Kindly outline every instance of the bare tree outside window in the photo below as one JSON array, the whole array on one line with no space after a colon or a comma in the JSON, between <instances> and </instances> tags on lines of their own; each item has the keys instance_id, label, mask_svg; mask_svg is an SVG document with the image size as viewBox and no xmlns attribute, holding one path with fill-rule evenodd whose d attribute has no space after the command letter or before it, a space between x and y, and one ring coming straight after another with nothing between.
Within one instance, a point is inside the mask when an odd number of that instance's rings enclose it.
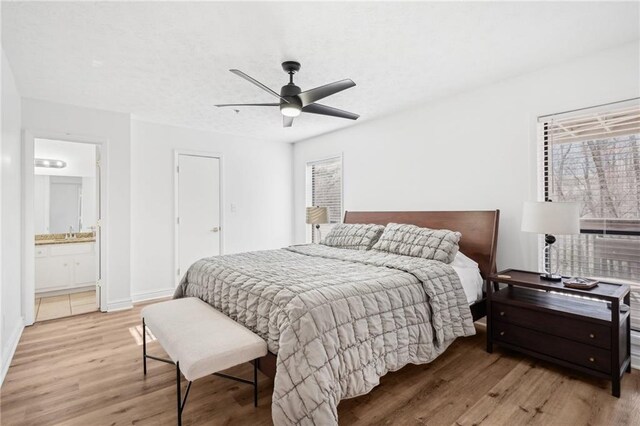
<instances>
[{"instance_id":1,"label":"bare tree outside window","mask_svg":"<svg viewBox=\"0 0 640 426\"><path fill-rule=\"evenodd\" d=\"M542 123L543 158L546 175L544 186L546 198L555 202L569 201L581 201L581 234L574 236L560 236L556 245L559 252L559 270L564 275L594 277L620 280L632 284L632 309L638 313L632 323L635 328L640 329L640 108L637 104L630 107L613 107L607 111L581 112L579 116L552 117Z\"/></svg>"}]
</instances>

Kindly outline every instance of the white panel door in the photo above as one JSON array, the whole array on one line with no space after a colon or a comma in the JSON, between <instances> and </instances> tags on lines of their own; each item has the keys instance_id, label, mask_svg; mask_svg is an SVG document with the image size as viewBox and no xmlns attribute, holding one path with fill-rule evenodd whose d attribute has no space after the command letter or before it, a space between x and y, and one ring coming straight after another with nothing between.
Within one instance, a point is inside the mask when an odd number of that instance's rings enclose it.
<instances>
[{"instance_id":1,"label":"white panel door","mask_svg":"<svg viewBox=\"0 0 640 426\"><path fill-rule=\"evenodd\" d=\"M178 233L178 262L177 281L185 274L190 265L201 258L215 256L220 254L221 229L220 216L220 158L181 154L178 157L177 187Z\"/></svg>"}]
</instances>

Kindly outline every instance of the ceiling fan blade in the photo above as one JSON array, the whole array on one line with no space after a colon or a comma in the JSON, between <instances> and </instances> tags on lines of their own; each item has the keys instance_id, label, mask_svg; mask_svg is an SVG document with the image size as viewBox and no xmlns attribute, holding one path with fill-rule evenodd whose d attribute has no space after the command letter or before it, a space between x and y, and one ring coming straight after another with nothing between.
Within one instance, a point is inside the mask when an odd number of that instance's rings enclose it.
<instances>
[{"instance_id":1,"label":"ceiling fan blade","mask_svg":"<svg viewBox=\"0 0 640 426\"><path fill-rule=\"evenodd\" d=\"M283 127L292 127L292 126L294 119L293 117L283 116Z\"/></svg>"},{"instance_id":2,"label":"ceiling fan blade","mask_svg":"<svg viewBox=\"0 0 640 426\"><path fill-rule=\"evenodd\" d=\"M331 83L312 89L303 92L298 95L302 102L302 105L305 106L324 98L349 88L357 85L350 79L346 79Z\"/></svg>"},{"instance_id":3,"label":"ceiling fan blade","mask_svg":"<svg viewBox=\"0 0 640 426\"><path fill-rule=\"evenodd\" d=\"M213 106L220 107L232 107L239 106L237 107L244 106L278 106L281 104L277 103L257 103L253 104L218 104Z\"/></svg>"},{"instance_id":4,"label":"ceiling fan blade","mask_svg":"<svg viewBox=\"0 0 640 426\"><path fill-rule=\"evenodd\" d=\"M248 75L241 71L236 69L230 69L229 71L248 81L267 92L271 94L288 103L290 103L286 99L282 97L276 92L266 86Z\"/></svg>"},{"instance_id":5,"label":"ceiling fan blade","mask_svg":"<svg viewBox=\"0 0 640 426\"><path fill-rule=\"evenodd\" d=\"M357 114L342 110L336 108L314 103L306 106L302 108L302 112L317 114L325 115L355 120L359 119L359 115Z\"/></svg>"}]
</instances>

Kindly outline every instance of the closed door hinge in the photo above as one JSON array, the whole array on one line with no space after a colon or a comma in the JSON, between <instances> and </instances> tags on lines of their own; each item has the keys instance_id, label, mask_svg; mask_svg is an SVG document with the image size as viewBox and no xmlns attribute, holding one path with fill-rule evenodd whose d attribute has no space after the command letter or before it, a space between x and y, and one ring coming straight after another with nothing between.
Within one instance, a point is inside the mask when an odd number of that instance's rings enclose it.
<instances>
[{"instance_id":1,"label":"closed door hinge","mask_svg":"<svg viewBox=\"0 0 640 426\"><path fill-rule=\"evenodd\" d=\"M179 224L180 224L180 219L178 216L176 219L176 223Z\"/></svg>"},{"instance_id":2,"label":"closed door hinge","mask_svg":"<svg viewBox=\"0 0 640 426\"><path fill-rule=\"evenodd\" d=\"M179 170L179 166L176 166L176 173L179 173L180 169Z\"/></svg>"},{"instance_id":3,"label":"closed door hinge","mask_svg":"<svg viewBox=\"0 0 640 426\"><path fill-rule=\"evenodd\" d=\"M180 268L178 268L177 270L177 274L179 277L180 273Z\"/></svg>"}]
</instances>

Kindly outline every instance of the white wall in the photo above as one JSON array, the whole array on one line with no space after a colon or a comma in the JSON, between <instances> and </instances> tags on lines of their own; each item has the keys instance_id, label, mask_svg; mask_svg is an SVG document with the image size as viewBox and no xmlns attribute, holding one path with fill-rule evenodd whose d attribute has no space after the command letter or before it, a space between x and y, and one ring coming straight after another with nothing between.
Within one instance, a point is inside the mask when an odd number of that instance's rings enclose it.
<instances>
[{"instance_id":1,"label":"white wall","mask_svg":"<svg viewBox=\"0 0 640 426\"><path fill-rule=\"evenodd\" d=\"M60 140L66 134L70 134L73 139L104 140L106 148L101 154L107 163L106 198L107 196L105 226L107 227L105 260L104 267L108 281L107 294L107 309L131 307L130 265L130 231L131 199L130 195L131 155L130 115L121 113L72 106L31 99L23 99L22 106L23 128L28 131L36 131L39 136L45 134Z\"/></svg>"},{"instance_id":2,"label":"white wall","mask_svg":"<svg viewBox=\"0 0 640 426\"><path fill-rule=\"evenodd\" d=\"M3 379L24 325L21 309L21 146L21 100L12 71L3 50L2 49L1 68L1 166L1 192L0 231L1 237L0 260L0 310L1 314L0 339L0 384Z\"/></svg>"},{"instance_id":3,"label":"white wall","mask_svg":"<svg viewBox=\"0 0 640 426\"><path fill-rule=\"evenodd\" d=\"M96 169L95 163L96 159L96 150L95 145L89 144L36 138L34 152L35 158L61 160L67 163L64 168L58 168L36 167L34 174L39 175L66 176L95 177Z\"/></svg>"},{"instance_id":4,"label":"white wall","mask_svg":"<svg viewBox=\"0 0 640 426\"><path fill-rule=\"evenodd\" d=\"M174 259L174 154L175 149L221 153L223 157L223 170L224 222L223 227L224 249L226 254L238 252L282 247L290 244L292 237L292 176L291 172L292 148L290 144L271 143L228 135L132 120L132 220L131 224L132 264L132 291L134 300L173 293L176 274ZM233 203L236 211L230 210Z\"/></svg>"},{"instance_id":5,"label":"white wall","mask_svg":"<svg viewBox=\"0 0 640 426\"><path fill-rule=\"evenodd\" d=\"M537 268L536 236L520 232L521 207L524 200L535 198L537 185L537 155L536 124L537 116L640 96L639 43L633 43L478 89L384 118L367 122L339 131L294 144L294 178L295 242L304 242L306 226L304 222L305 192L305 161L344 152L344 209L349 210L448 210L501 209L497 267Z\"/></svg>"},{"instance_id":6,"label":"white wall","mask_svg":"<svg viewBox=\"0 0 640 426\"><path fill-rule=\"evenodd\" d=\"M22 109L24 129L62 139L61 135L71 134L74 140L85 134L89 140L106 139L107 150L101 155L108 158L108 202L106 222L108 227L106 263L105 267L108 278L107 298L108 310L130 306L132 297L136 300L172 293L174 278L173 225L173 161L175 149L209 151L223 154L225 209L224 239L226 253L280 247L290 244L292 237L291 215L292 209L292 145L270 143L227 135L148 123L131 120L129 115L28 99L24 99ZM237 210L231 213L232 202Z\"/></svg>"}]
</instances>

